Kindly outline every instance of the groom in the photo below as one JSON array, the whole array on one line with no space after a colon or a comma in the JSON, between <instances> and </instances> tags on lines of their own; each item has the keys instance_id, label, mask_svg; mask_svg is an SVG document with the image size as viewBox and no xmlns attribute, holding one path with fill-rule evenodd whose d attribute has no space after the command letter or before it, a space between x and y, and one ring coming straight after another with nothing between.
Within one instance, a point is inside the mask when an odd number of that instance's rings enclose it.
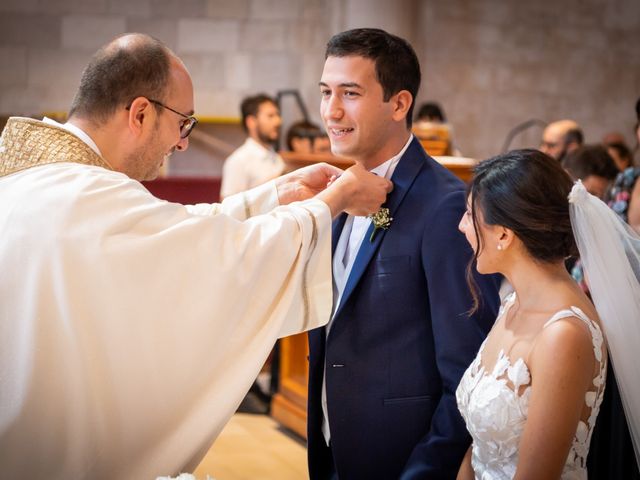
<instances>
[{"instance_id":1,"label":"groom","mask_svg":"<svg viewBox=\"0 0 640 480\"><path fill-rule=\"evenodd\" d=\"M478 313L468 316L472 303L464 272L472 253L457 226L465 210L465 184L427 155L410 131L413 106L420 83L420 67L414 51L405 40L376 29L358 29L341 33L329 40L321 83L321 115L330 138L333 154L353 159L371 171L392 180L395 186L385 205L392 220L387 229L375 227L368 218L343 215L334 222L333 239L334 310L330 325L309 332L310 364L308 419L308 454L311 479L389 479L406 478L453 479L471 441L456 405L455 390L462 375L476 354L495 317L498 303L497 289L492 278L477 279L482 300Z\"/></svg>"}]
</instances>

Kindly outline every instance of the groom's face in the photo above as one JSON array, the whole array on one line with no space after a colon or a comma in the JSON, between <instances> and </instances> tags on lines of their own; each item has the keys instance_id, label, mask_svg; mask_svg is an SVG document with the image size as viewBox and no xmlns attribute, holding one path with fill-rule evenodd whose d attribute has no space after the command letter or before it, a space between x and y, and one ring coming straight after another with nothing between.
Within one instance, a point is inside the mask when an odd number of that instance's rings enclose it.
<instances>
[{"instance_id":1,"label":"groom's face","mask_svg":"<svg viewBox=\"0 0 640 480\"><path fill-rule=\"evenodd\" d=\"M388 153L389 136L391 135L389 126L393 119L393 98L385 103L383 89L378 81L373 60L358 56L330 57L326 59L320 84L321 98L321 115L331 143L331 150L335 155L352 159L362 164L367 168L372 168L387 160L397 152Z\"/></svg>"}]
</instances>

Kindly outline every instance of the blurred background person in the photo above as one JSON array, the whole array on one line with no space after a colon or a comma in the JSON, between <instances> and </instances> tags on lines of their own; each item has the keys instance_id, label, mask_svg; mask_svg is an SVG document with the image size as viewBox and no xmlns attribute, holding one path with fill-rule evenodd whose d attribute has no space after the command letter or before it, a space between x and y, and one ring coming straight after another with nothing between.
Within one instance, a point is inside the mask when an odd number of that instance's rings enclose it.
<instances>
[{"instance_id":1,"label":"blurred background person","mask_svg":"<svg viewBox=\"0 0 640 480\"><path fill-rule=\"evenodd\" d=\"M434 102L427 102L423 103L417 113L416 120L418 122L446 123L446 117L441 107L438 103Z\"/></svg>"},{"instance_id":2,"label":"blurred background person","mask_svg":"<svg viewBox=\"0 0 640 480\"><path fill-rule=\"evenodd\" d=\"M619 171L623 171L627 168L634 165L633 158L633 154L630 148L627 144L623 135L617 132L611 132L603 138L602 142L613 159Z\"/></svg>"},{"instance_id":3,"label":"blurred background person","mask_svg":"<svg viewBox=\"0 0 640 480\"><path fill-rule=\"evenodd\" d=\"M274 99L263 93L244 98L241 104L242 125L248 136L243 144L226 159L223 166L220 195L221 199L237 193L251 189L281 175L285 169L284 161L276 152L274 148L279 139L282 122L280 111ZM270 408L270 402L278 376L273 377L271 363L274 357L272 353L263 367L258 377L243 400L238 411L246 413L267 413ZM278 368L277 359L273 368Z\"/></svg>"},{"instance_id":4,"label":"blurred background person","mask_svg":"<svg viewBox=\"0 0 640 480\"><path fill-rule=\"evenodd\" d=\"M580 180L588 192L597 197L604 200L612 183L619 173L614 161L602 145L587 145L579 148L566 155L562 163L563 168L567 171L574 181ZM588 283L584 275L583 266L578 258L572 257L565 262L568 270L584 292L589 295Z\"/></svg>"},{"instance_id":5,"label":"blurred background person","mask_svg":"<svg viewBox=\"0 0 640 480\"><path fill-rule=\"evenodd\" d=\"M222 173L222 179L220 197L224 198L230 195L247 190L279 176L284 172L285 166L283 159L277 154L274 148L278 141L282 122L280 111L274 99L266 94L257 94L257 95L245 98L241 104L242 125L248 135L244 143L225 160Z\"/></svg>"},{"instance_id":6,"label":"blurred background person","mask_svg":"<svg viewBox=\"0 0 640 480\"><path fill-rule=\"evenodd\" d=\"M601 199L604 199L613 181L617 176L619 172L613 159L603 145L586 145L577 149L566 155L562 163L563 168L569 173L574 180L581 180L587 191Z\"/></svg>"},{"instance_id":7,"label":"blurred background person","mask_svg":"<svg viewBox=\"0 0 640 480\"><path fill-rule=\"evenodd\" d=\"M640 189L638 179L640 176L640 168L632 164L618 175L611 189L608 201L609 206L625 221L637 232L640 232ZM635 129L638 143L640 146L640 97L635 106L637 121ZM636 151L638 150L638 146L636 146Z\"/></svg>"},{"instance_id":8,"label":"blurred background person","mask_svg":"<svg viewBox=\"0 0 640 480\"><path fill-rule=\"evenodd\" d=\"M291 124L287 132L286 139L288 150L298 153L330 153L330 143L327 135L318 125L306 120L301 120Z\"/></svg>"},{"instance_id":9,"label":"blurred background person","mask_svg":"<svg viewBox=\"0 0 640 480\"><path fill-rule=\"evenodd\" d=\"M567 154L580 147L584 142L584 135L578 123L572 120L565 119L553 122L547 125L543 132L542 140L539 150L549 155L559 161L562 161Z\"/></svg>"},{"instance_id":10,"label":"blurred background person","mask_svg":"<svg viewBox=\"0 0 640 480\"><path fill-rule=\"evenodd\" d=\"M453 127L448 123L444 110L440 104L436 102L431 101L423 103L417 111L413 128L413 132L421 141L425 149L430 155L441 156L462 156L462 154L454 143ZM442 146L439 146L437 142L442 142Z\"/></svg>"}]
</instances>

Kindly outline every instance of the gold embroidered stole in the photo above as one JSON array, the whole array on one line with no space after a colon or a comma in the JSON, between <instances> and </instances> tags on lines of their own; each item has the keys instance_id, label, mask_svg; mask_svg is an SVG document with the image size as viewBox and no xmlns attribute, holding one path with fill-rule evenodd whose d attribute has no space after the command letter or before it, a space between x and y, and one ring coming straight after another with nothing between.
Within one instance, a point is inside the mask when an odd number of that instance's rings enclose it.
<instances>
[{"instance_id":1,"label":"gold embroidered stole","mask_svg":"<svg viewBox=\"0 0 640 480\"><path fill-rule=\"evenodd\" d=\"M33 167L48 164L64 162L70 162L103 167L109 170L113 170L111 166L80 139L65 129L29 118L10 117L0 138L0 177Z\"/></svg>"}]
</instances>

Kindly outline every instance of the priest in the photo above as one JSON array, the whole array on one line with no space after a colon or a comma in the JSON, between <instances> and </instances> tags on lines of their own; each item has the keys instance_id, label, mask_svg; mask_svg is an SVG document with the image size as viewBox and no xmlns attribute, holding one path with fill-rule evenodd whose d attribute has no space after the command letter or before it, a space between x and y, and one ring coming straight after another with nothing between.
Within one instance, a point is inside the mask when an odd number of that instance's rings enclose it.
<instances>
[{"instance_id":1,"label":"priest","mask_svg":"<svg viewBox=\"0 0 640 480\"><path fill-rule=\"evenodd\" d=\"M186 206L155 199L139 181L154 178L168 155L188 148L188 136L195 125L192 81L183 63L162 43L144 34L127 34L98 50L84 71L66 124L11 117L0 139L0 349L0 465L3 477L39 479L142 479L194 469L240 403L277 338L320 326L329 320L332 292L330 251L331 219L342 211L364 216L377 210L392 185L357 166L344 172L327 165L308 167L217 203Z\"/></svg>"}]
</instances>

